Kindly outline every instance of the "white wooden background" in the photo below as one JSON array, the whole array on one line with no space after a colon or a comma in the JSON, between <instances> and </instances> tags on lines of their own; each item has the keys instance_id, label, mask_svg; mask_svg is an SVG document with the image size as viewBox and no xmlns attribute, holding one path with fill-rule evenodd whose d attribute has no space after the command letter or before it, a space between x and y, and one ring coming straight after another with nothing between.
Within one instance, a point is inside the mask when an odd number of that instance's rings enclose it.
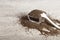
<instances>
[{"instance_id":1,"label":"white wooden background","mask_svg":"<svg viewBox=\"0 0 60 40\"><path fill-rule=\"evenodd\" d=\"M24 29L20 23L20 25L17 23L19 19L17 16L19 16L17 15L21 16L23 11L24 12L26 13L24 15L30 12L31 10L36 9L40 9L45 11L53 17L57 19L60 19L60 0L0 0L0 40L60 40L60 36L55 37L57 36L52 36L46 37L42 35L39 36L38 33L39 35L39 31L35 30L36 29L32 30L31 31L31 28L29 32L24 32L26 31L25 28ZM30 34L30 32L31 32L31 33Z\"/></svg>"}]
</instances>

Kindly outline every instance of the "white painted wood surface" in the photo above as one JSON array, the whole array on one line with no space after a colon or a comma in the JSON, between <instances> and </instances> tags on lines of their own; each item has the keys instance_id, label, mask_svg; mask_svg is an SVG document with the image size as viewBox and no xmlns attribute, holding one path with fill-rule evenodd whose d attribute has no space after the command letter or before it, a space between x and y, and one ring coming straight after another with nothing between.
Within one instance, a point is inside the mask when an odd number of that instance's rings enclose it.
<instances>
[{"instance_id":1,"label":"white painted wood surface","mask_svg":"<svg viewBox=\"0 0 60 40\"><path fill-rule=\"evenodd\" d=\"M26 14L30 12L31 10L36 9L40 9L45 11L50 14L53 18L60 19L60 0L0 0L0 40L60 40L60 36L55 37L57 36L52 36L46 37L42 35L39 36L39 31L38 31L34 29L35 30L31 29L30 30L29 32L24 32L26 31L25 28L23 28L21 24L19 26L18 22L19 18L17 17L19 13L20 17L22 14L22 12L26 12ZM24 15L25 15L25 14L24 13Z\"/></svg>"}]
</instances>

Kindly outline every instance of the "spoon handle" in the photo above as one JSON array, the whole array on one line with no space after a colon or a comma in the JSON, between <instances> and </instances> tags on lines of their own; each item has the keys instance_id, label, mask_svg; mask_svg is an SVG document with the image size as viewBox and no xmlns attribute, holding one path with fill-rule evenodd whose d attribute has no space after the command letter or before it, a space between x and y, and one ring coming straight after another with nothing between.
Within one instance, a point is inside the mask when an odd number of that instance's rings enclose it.
<instances>
[{"instance_id":1,"label":"spoon handle","mask_svg":"<svg viewBox=\"0 0 60 40\"><path fill-rule=\"evenodd\" d=\"M49 21L49 22L57 28L60 29L60 27L53 22L53 21L49 19L45 13L43 13L40 15Z\"/></svg>"}]
</instances>

